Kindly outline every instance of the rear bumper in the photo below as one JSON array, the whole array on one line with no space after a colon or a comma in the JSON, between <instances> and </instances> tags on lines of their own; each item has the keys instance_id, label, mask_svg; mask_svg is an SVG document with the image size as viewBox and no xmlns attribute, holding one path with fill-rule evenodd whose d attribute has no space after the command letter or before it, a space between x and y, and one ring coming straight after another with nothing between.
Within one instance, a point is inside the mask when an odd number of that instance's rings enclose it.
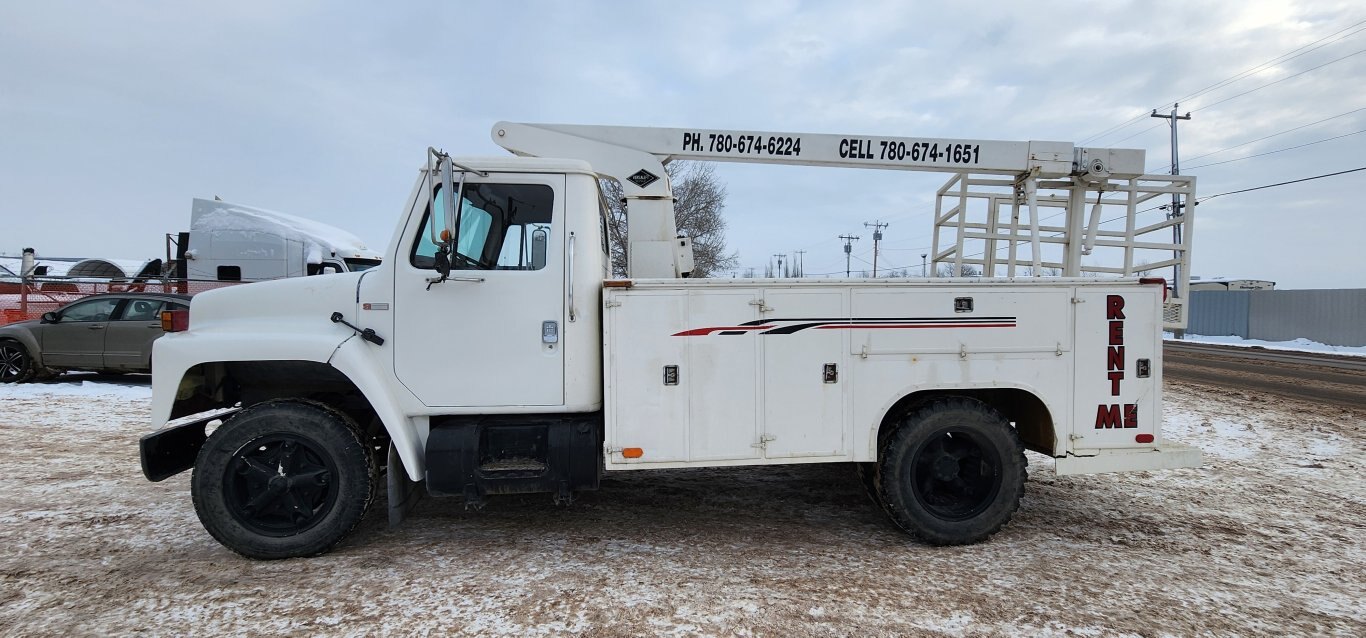
<instances>
[{"instance_id":1,"label":"rear bumper","mask_svg":"<svg viewBox=\"0 0 1366 638\"><path fill-rule=\"evenodd\" d=\"M1056 475L1070 475L1109 472L1156 470L1190 468L1199 467L1202 463L1202 451L1197 447L1168 443L1157 450L1131 451L1106 451L1094 456L1077 457L1071 456L1055 459Z\"/></svg>"}]
</instances>

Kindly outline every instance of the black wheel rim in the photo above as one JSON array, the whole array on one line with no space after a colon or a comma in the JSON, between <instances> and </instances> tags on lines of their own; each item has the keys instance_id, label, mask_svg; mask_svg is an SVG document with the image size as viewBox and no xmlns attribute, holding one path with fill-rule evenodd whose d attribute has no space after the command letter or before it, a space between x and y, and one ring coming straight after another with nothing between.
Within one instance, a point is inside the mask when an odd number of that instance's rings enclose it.
<instances>
[{"instance_id":1,"label":"black wheel rim","mask_svg":"<svg viewBox=\"0 0 1366 638\"><path fill-rule=\"evenodd\" d=\"M999 455L979 437L969 432L945 427L930 437L916 450L911 467L912 481L915 495L919 503L934 516L947 520L964 520L974 517L991 505L1000 489L1001 465Z\"/></svg>"},{"instance_id":2,"label":"black wheel rim","mask_svg":"<svg viewBox=\"0 0 1366 638\"><path fill-rule=\"evenodd\" d=\"M277 537L296 535L313 527L330 512L337 498L337 476L335 462L309 439L290 434L274 434L258 438L237 450L227 465L224 480L224 495L227 508L237 521L256 533Z\"/></svg>"},{"instance_id":3,"label":"black wheel rim","mask_svg":"<svg viewBox=\"0 0 1366 638\"><path fill-rule=\"evenodd\" d=\"M24 371L26 363L25 359L25 355L19 348L12 346L0 346L0 381L11 382L19 378Z\"/></svg>"}]
</instances>

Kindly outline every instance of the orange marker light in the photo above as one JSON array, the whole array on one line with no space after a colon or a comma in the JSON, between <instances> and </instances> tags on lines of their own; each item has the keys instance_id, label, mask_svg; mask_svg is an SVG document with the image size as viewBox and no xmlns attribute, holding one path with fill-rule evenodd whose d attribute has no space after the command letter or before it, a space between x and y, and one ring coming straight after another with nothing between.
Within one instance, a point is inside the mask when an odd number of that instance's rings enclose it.
<instances>
[{"instance_id":1,"label":"orange marker light","mask_svg":"<svg viewBox=\"0 0 1366 638\"><path fill-rule=\"evenodd\" d=\"M643 455L643 448L638 448L632 447L630 448L623 448L622 453L623 457L628 458L641 458Z\"/></svg>"},{"instance_id":2,"label":"orange marker light","mask_svg":"<svg viewBox=\"0 0 1366 638\"><path fill-rule=\"evenodd\" d=\"M188 330L189 320L189 314L188 310L167 310L161 312L160 319L161 326L164 332L176 332Z\"/></svg>"}]
</instances>

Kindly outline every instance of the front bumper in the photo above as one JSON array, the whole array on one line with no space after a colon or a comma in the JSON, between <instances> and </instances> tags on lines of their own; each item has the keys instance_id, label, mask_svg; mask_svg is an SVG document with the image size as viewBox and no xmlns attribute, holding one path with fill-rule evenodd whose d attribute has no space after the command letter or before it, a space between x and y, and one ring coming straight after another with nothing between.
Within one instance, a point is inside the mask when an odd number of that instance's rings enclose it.
<instances>
[{"instance_id":1,"label":"front bumper","mask_svg":"<svg viewBox=\"0 0 1366 638\"><path fill-rule=\"evenodd\" d=\"M149 481L158 482L193 467L198 454L208 436L206 427L212 423L223 421L238 410L231 410L213 414L209 416L186 423L164 428L142 436L139 441L141 464L144 475Z\"/></svg>"}]
</instances>

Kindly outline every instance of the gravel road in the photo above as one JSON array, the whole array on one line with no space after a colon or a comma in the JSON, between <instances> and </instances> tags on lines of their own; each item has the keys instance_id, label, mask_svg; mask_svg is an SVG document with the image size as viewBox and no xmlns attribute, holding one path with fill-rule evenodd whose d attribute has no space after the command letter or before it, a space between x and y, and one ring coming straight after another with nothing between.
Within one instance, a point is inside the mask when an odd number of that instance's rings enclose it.
<instances>
[{"instance_id":1,"label":"gravel road","mask_svg":"<svg viewBox=\"0 0 1366 638\"><path fill-rule=\"evenodd\" d=\"M427 498L402 528L386 529L382 501L351 540L324 557L273 562L246 561L217 544L201 529L190 504L188 473L154 485L140 477L135 440L145 431L150 391L138 382L78 381L0 387L0 427L9 442L0 457L0 635L270 634L531 636L750 635L779 636L1027 635L1071 636L1233 634L1366 635L1366 482L1366 408L1327 406L1202 385L1168 382L1165 417L1169 436L1207 449L1204 468L1167 472L1058 478L1046 457L1031 455L1029 489L1014 522L985 544L955 548L927 548L902 535L866 500L849 465L614 474L568 509L551 506L548 497L501 497L480 512L465 512L457 502Z\"/></svg>"},{"instance_id":2,"label":"gravel road","mask_svg":"<svg viewBox=\"0 0 1366 638\"><path fill-rule=\"evenodd\" d=\"M1298 353L1258 348L1246 348L1176 342L1166 342L1163 367L1166 377L1177 381L1237 387L1254 390L1261 394L1269 394L1352 408L1366 406L1366 357L1310 353Z\"/></svg>"}]
</instances>

